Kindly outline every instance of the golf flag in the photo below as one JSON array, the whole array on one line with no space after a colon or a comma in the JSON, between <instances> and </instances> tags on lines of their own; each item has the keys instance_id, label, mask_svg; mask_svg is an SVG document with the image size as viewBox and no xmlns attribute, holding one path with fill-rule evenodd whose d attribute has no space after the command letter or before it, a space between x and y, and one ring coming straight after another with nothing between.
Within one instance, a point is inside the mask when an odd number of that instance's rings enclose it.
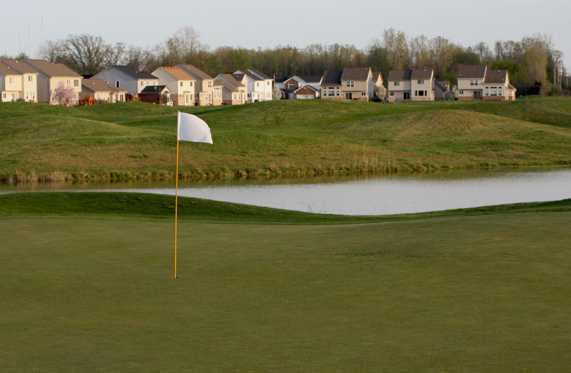
<instances>
[{"instance_id":1,"label":"golf flag","mask_svg":"<svg viewBox=\"0 0 571 373\"><path fill-rule=\"evenodd\" d=\"M196 116L186 113L178 112L178 141L193 142L213 144L213 142L210 128L203 120Z\"/></svg>"},{"instance_id":2,"label":"golf flag","mask_svg":"<svg viewBox=\"0 0 571 373\"><path fill-rule=\"evenodd\" d=\"M195 115L179 112L178 115L176 153L175 191L174 227L173 238L174 246L173 244L172 273L173 279L178 279L178 228L179 220L178 216L179 204L179 174L180 152L180 141L214 144L213 143L211 131L207 123Z\"/></svg>"}]
</instances>

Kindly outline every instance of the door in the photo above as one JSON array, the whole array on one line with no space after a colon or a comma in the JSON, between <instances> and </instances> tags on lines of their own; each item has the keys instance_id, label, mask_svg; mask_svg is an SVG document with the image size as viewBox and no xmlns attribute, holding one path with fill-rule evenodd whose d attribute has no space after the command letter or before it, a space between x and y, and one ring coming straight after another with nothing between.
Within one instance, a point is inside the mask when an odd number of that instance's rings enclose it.
<instances>
[{"instance_id":1,"label":"door","mask_svg":"<svg viewBox=\"0 0 571 373\"><path fill-rule=\"evenodd\" d=\"M411 96L411 93L409 92L404 92L404 100L410 100Z\"/></svg>"},{"instance_id":2,"label":"door","mask_svg":"<svg viewBox=\"0 0 571 373\"><path fill-rule=\"evenodd\" d=\"M482 91L481 91L477 90L479 91L474 91L474 99L482 99Z\"/></svg>"},{"instance_id":3,"label":"door","mask_svg":"<svg viewBox=\"0 0 571 373\"><path fill-rule=\"evenodd\" d=\"M352 92L347 92L346 94L345 92L345 97L347 100L351 100L353 99Z\"/></svg>"}]
</instances>

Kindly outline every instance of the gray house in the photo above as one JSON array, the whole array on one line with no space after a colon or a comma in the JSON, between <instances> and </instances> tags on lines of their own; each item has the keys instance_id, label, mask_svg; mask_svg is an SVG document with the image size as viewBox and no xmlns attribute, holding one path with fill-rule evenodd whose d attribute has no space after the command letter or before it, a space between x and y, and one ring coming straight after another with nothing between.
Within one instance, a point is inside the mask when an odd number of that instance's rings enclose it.
<instances>
[{"instance_id":1,"label":"gray house","mask_svg":"<svg viewBox=\"0 0 571 373\"><path fill-rule=\"evenodd\" d=\"M140 72L127 66L113 66L96 74L93 78L103 80L109 85L115 88L125 90L132 96L136 96L143 91L144 88L148 86L159 86L159 79L151 74L144 72Z\"/></svg>"}]
</instances>

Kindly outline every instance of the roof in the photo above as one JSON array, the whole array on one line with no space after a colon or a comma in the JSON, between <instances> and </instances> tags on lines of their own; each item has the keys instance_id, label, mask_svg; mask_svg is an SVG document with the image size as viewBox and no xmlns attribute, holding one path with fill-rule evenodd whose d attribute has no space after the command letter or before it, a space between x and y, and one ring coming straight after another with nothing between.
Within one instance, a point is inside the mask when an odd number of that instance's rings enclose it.
<instances>
[{"instance_id":1,"label":"roof","mask_svg":"<svg viewBox=\"0 0 571 373\"><path fill-rule=\"evenodd\" d=\"M2 63L2 60L0 60L0 75L20 75L21 73L13 68L6 64Z\"/></svg>"},{"instance_id":2,"label":"roof","mask_svg":"<svg viewBox=\"0 0 571 373\"><path fill-rule=\"evenodd\" d=\"M166 89L166 86L164 85L148 85L150 86L146 86L141 92L141 94L161 93Z\"/></svg>"},{"instance_id":3,"label":"roof","mask_svg":"<svg viewBox=\"0 0 571 373\"><path fill-rule=\"evenodd\" d=\"M306 82L309 83L319 83L323 77L324 76L318 75L313 76L309 76L303 75L305 76L298 76Z\"/></svg>"},{"instance_id":4,"label":"roof","mask_svg":"<svg viewBox=\"0 0 571 373\"><path fill-rule=\"evenodd\" d=\"M115 69L118 70L132 78L137 80L144 79L156 79L158 78L149 73L135 70L131 67L127 66L115 65L117 66L112 66L111 69Z\"/></svg>"},{"instance_id":5,"label":"roof","mask_svg":"<svg viewBox=\"0 0 571 373\"><path fill-rule=\"evenodd\" d=\"M322 85L340 85L341 81L342 71L334 70L330 70L332 71L326 71L324 74L323 80L322 81Z\"/></svg>"},{"instance_id":6,"label":"roof","mask_svg":"<svg viewBox=\"0 0 571 373\"><path fill-rule=\"evenodd\" d=\"M457 66L457 78L464 79L471 79L484 78L486 71L486 65L466 65L462 64Z\"/></svg>"},{"instance_id":7,"label":"roof","mask_svg":"<svg viewBox=\"0 0 571 373\"><path fill-rule=\"evenodd\" d=\"M295 91L296 94L314 94L318 92L318 90L312 86L310 85L306 85L301 87L296 90Z\"/></svg>"},{"instance_id":8,"label":"roof","mask_svg":"<svg viewBox=\"0 0 571 373\"><path fill-rule=\"evenodd\" d=\"M432 78L434 70L431 68L423 68L419 69L413 69L411 72L411 80L427 80Z\"/></svg>"},{"instance_id":9,"label":"roof","mask_svg":"<svg viewBox=\"0 0 571 373\"><path fill-rule=\"evenodd\" d=\"M231 74L237 79L242 80L244 76L245 75L249 76L252 79L258 81L272 79L258 70L251 69L247 69L245 70L238 70Z\"/></svg>"},{"instance_id":10,"label":"roof","mask_svg":"<svg viewBox=\"0 0 571 373\"><path fill-rule=\"evenodd\" d=\"M212 79L212 77L203 71L199 69L193 65L189 64L182 64L175 66L182 69L193 77L193 79L200 80Z\"/></svg>"},{"instance_id":11,"label":"roof","mask_svg":"<svg viewBox=\"0 0 571 373\"><path fill-rule=\"evenodd\" d=\"M241 81L242 81L244 77L246 74L240 71L239 72L235 72L232 74L236 80Z\"/></svg>"},{"instance_id":12,"label":"roof","mask_svg":"<svg viewBox=\"0 0 571 373\"><path fill-rule=\"evenodd\" d=\"M38 71L31 66L27 64L21 60L9 59L1 59L0 61L6 66L7 66L11 69L20 74L31 73L37 73Z\"/></svg>"},{"instance_id":13,"label":"roof","mask_svg":"<svg viewBox=\"0 0 571 373\"><path fill-rule=\"evenodd\" d=\"M222 86L232 91L236 91L238 88L245 87L231 74L220 74L215 78L214 82L214 86Z\"/></svg>"},{"instance_id":14,"label":"roof","mask_svg":"<svg viewBox=\"0 0 571 373\"><path fill-rule=\"evenodd\" d=\"M342 80L346 80L363 81L367 80L369 73L372 70L368 67L353 67L349 68L344 68L342 74Z\"/></svg>"},{"instance_id":15,"label":"roof","mask_svg":"<svg viewBox=\"0 0 571 373\"><path fill-rule=\"evenodd\" d=\"M412 71L410 70L390 70L388 80L391 81L406 81L411 80Z\"/></svg>"},{"instance_id":16,"label":"roof","mask_svg":"<svg viewBox=\"0 0 571 373\"><path fill-rule=\"evenodd\" d=\"M485 79L485 83L504 83L506 82L508 73L507 70L490 70L488 69L486 73Z\"/></svg>"},{"instance_id":17,"label":"roof","mask_svg":"<svg viewBox=\"0 0 571 373\"><path fill-rule=\"evenodd\" d=\"M170 75L177 80L195 80L195 78L183 69L179 67L160 67L159 70L161 70L161 69Z\"/></svg>"},{"instance_id":18,"label":"roof","mask_svg":"<svg viewBox=\"0 0 571 373\"><path fill-rule=\"evenodd\" d=\"M95 79L91 78L92 79L85 79L82 81L82 85L89 90L93 91L94 92L115 92L124 91L122 90L114 87L108 84L103 80L99 79Z\"/></svg>"},{"instance_id":19,"label":"roof","mask_svg":"<svg viewBox=\"0 0 571 373\"><path fill-rule=\"evenodd\" d=\"M67 77L75 77L82 78L82 76L65 65L58 63L52 63L42 60L25 59L24 62L33 68L37 71L49 77L58 77L62 76Z\"/></svg>"}]
</instances>

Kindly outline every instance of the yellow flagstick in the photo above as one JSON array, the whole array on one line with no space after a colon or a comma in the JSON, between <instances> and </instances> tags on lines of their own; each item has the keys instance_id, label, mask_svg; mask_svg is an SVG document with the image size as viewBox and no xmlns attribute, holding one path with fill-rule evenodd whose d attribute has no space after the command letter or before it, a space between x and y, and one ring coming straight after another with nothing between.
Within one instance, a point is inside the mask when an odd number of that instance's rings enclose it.
<instances>
[{"instance_id":1,"label":"yellow flagstick","mask_svg":"<svg viewBox=\"0 0 571 373\"><path fill-rule=\"evenodd\" d=\"M178 139L178 134L177 134L176 157L176 177L175 175L176 180L175 185L176 185L175 200L175 207L174 230L174 239L173 262L173 279L176 280L177 278L178 256L178 214L179 180L179 159L180 151L179 146L180 142Z\"/></svg>"}]
</instances>

